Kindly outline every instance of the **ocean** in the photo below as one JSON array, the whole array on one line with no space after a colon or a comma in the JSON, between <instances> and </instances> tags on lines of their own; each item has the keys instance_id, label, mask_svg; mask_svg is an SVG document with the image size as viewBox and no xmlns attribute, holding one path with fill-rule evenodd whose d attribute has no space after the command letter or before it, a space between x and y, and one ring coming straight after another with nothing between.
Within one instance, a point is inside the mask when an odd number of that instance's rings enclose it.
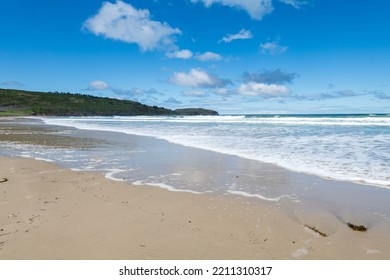
<instances>
[{"instance_id":1,"label":"ocean","mask_svg":"<svg viewBox=\"0 0 390 280\"><path fill-rule=\"evenodd\" d=\"M21 134L12 136L18 141L9 141L6 134L0 142L0 156L17 156L53 162L63 167L82 172L97 172L112 180L123 181L136 185L162 188L170 191L206 194L212 199L222 199L226 196L244 200L248 203L266 202L281 208L297 219L305 219L307 213L326 210L342 221L354 221L361 224L387 223L390 219L390 115L224 115L220 116L150 117L145 116L125 117L35 117L30 120L19 119L16 123L16 131L0 126L0 133Z\"/></svg>"},{"instance_id":2,"label":"ocean","mask_svg":"<svg viewBox=\"0 0 390 280\"><path fill-rule=\"evenodd\" d=\"M376 186L390 188L390 115L368 115L245 115L223 116L167 117L88 117L41 118L47 124L73 127L84 130L95 130L116 132L157 138L181 145L236 156L261 162L269 163L290 170L315 175L326 178Z\"/></svg>"}]
</instances>

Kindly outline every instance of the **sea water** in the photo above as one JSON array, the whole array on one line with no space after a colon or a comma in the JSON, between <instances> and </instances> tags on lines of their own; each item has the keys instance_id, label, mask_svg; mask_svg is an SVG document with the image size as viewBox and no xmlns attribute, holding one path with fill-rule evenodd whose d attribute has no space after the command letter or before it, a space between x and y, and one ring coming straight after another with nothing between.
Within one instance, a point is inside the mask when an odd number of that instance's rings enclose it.
<instances>
[{"instance_id":1,"label":"sea water","mask_svg":"<svg viewBox=\"0 0 390 280\"><path fill-rule=\"evenodd\" d=\"M93 130L110 131L152 137L166 140L175 144L207 150L273 164L293 171L311 174L331 179L354 182L390 188L390 115L235 115L229 116L147 117L143 116L131 117L82 117L46 118L42 119L46 124L68 126L84 130Z\"/></svg>"}]
</instances>

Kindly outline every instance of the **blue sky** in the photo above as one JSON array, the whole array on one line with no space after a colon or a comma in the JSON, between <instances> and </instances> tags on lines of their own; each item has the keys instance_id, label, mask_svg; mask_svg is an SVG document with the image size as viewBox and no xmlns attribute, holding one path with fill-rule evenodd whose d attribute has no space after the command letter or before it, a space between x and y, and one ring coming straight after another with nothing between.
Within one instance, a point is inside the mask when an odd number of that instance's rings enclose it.
<instances>
[{"instance_id":1,"label":"blue sky","mask_svg":"<svg viewBox=\"0 0 390 280\"><path fill-rule=\"evenodd\" d=\"M201 107L214 109L224 114L253 113L390 113L390 2L386 0L169 0L125 0L121 1L79 0L14 0L3 2L0 9L0 87L30 90L80 93L134 100L147 104L170 108Z\"/></svg>"}]
</instances>

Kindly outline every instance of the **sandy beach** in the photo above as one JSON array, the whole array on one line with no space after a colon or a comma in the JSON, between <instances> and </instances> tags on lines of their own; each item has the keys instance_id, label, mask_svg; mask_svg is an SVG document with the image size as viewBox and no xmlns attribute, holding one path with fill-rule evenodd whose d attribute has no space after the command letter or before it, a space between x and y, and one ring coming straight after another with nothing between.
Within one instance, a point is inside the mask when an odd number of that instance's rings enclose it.
<instances>
[{"instance_id":1,"label":"sandy beach","mask_svg":"<svg viewBox=\"0 0 390 280\"><path fill-rule=\"evenodd\" d=\"M389 258L389 247L388 238L373 230L368 232L354 232L341 222L324 237L305 226L291 219L271 203L248 203L244 199L231 197L223 198L182 193L175 193L155 188L141 187L108 180L99 174L73 172L42 161L14 158L0 158L1 177L9 180L1 183L0 220L0 259L295 259L366 259ZM326 213L314 213L316 224L310 225L326 232L329 221Z\"/></svg>"},{"instance_id":2,"label":"sandy beach","mask_svg":"<svg viewBox=\"0 0 390 280\"><path fill-rule=\"evenodd\" d=\"M365 224L369 229L365 232L353 231L338 210L329 211L324 208L308 207L298 213L278 201L271 201L226 194L197 194L168 191L160 188L147 186L136 186L129 183L110 180L96 172L76 172L46 161L14 157L0 157L0 259L178 259L390 259L389 221L382 221ZM54 136L49 144L56 143ZM12 142L21 140L6 138Z\"/></svg>"}]
</instances>

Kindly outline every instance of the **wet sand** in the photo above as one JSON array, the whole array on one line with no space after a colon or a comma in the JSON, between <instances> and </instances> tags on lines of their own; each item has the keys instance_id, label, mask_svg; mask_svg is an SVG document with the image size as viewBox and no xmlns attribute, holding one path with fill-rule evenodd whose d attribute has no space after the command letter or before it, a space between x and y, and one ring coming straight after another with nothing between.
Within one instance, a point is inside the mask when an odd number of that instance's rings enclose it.
<instances>
[{"instance_id":1,"label":"wet sand","mask_svg":"<svg viewBox=\"0 0 390 280\"><path fill-rule=\"evenodd\" d=\"M125 182L118 182L106 179L103 174L76 172L48 162L12 157L0 157L0 259L390 259L389 219L372 218L350 208L345 212L342 205L331 200L332 187L326 191L317 188L312 190L303 208L301 204L271 201L226 194L197 194L173 192L148 186L135 186ZM389 196L386 190L366 189L360 194L368 200L367 205L377 203L370 198ZM354 231L347 226L348 222L367 225L367 232ZM339 201L348 201L348 184L343 191L338 192ZM293 179L304 185L308 179L298 174ZM55 135L54 139L66 139L61 135ZM19 141L17 138L6 141ZM319 179L319 185L325 180Z\"/></svg>"},{"instance_id":2,"label":"wet sand","mask_svg":"<svg viewBox=\"0 0 390 280\"><path fill-rule=\"evenodd\" d=\"M250 203L245 199L232 196L222 198L217 196L170 192L156 188L137 186L105 179L101 174L73 172L50 163L28 159L12 158L0 158L0 177L9 180L0 184L0 259L386 259L390 258L389 237L379 228L371 228L366 232L354 232L330 213L307 213L306 225L284 213L272 202L257 201ZM325 237L314 231L313 228L328 235Z\"/></svg>"}]
</instances>

